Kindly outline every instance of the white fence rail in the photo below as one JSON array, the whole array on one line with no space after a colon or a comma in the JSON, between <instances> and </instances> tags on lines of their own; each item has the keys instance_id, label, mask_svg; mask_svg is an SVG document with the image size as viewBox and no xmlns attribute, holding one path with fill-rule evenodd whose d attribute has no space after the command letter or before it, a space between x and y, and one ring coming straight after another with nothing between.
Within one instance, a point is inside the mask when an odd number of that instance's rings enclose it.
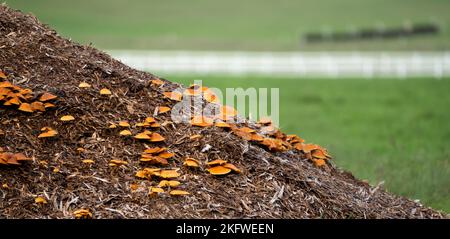
<instances>
[{"instance_id":1,"label":"white fence rail","mask_svg":"<svg viewBox=\"0 0 450 239\"><path fill-rule=\"evenodd\" d=\"M118 50L109 52L112 56L133 67L159 74L163 73L180 74L210 74L233 75L263 75L267 76L274 75L280 75L298 77L329 77L333 78L346 77L370 78L377 77L399 78L416 77L428 77L441 78L450 76L450 52L313 52L231 52L175 51L137 51Z\"/></svg>"}]
</instances>

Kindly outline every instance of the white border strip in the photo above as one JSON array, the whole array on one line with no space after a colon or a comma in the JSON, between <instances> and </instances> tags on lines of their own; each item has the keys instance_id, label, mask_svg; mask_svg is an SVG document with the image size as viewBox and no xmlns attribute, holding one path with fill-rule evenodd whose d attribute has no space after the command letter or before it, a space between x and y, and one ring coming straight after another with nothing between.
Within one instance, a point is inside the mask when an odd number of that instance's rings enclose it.
<instances>
[{"instance_id":1,"label":"white border strip","mask_svg":"<svg viewBox=\"0 0 450 239\"><path fill-rule=\"evenodd\" d=\"M244 75L283 76L306 77L327 77L331 78L350 77L366 78L381 77L405 78L412 77L433 77L438 79L450 76L450 52L223 52L201 51L145 51L123 50L112 50L108 51L112 56L130 66L141 70L146 70L158 74L197 74Z\"/></svg>"}]
</instances>

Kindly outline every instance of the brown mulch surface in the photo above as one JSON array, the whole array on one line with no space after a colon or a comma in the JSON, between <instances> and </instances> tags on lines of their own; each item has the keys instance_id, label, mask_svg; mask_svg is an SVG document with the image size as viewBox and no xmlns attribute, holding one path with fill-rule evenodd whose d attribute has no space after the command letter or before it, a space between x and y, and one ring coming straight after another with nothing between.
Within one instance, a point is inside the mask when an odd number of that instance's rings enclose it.
<instances>
[{"instance_id":1,"label":"brown mulch surface","mask_svg":"<svg viewBox=\"0 0 450 239\"><path fill-rule=\"evenodd\" d=\"M150 80L158 78L151 74L135 70L113 59L106 54L91 47L79 45L61 37L54 31L38 22L35 17L10 9L4 5L0 5L0 69L6 73L9 81L24 88L29 88L36 92L50 92L58 97L55 108L42 113L25 113L12 108L0 107L0 131L5 132L0 137L0 147L7 151L24 153L34 159L19 166L0 166L0 183L9 187L0 187L0 218L74 218L73 211L87 207L95 218L444 218L444 214L405 198L393 195L380 188L374 188L330 164L325 168L316 166L292 150L285 152L272 153L256 144L243 140L225 129L213 127L201 128L183 124L168 124L156 130L167 139L162 143L142 143L130 138L125 139L117 134L119 129L108 129L108 123L123 120L135 122L153 114L156 106L173 106L173 102L162 96L162 92L176 89L179 85L167 81L161 88L151 86ZM180 168L181 189L190 192L189 196L148 196L148 188L157 184L156 180L141 180L134 177L135 172L144 167L139 161L139 156L146 146L166 146L177 156L170 160L172 166ZM232 174L221 177L213 176L201 169L193 170L182 166L182 159L189 156L204 161L220 158L225 159L242 169L242 174ZM47 139L37 139L41 128L48 126L59 131L58 137ZM108 166L110 159L120 159L128 162L128 166L114 167ZM63 115L73 115L77 120L66 124L58 120ZM108 88L113 92L113 96L99 96L100 88ZM34 199L39 196L46 198L48 204L37 204ZM88 89L81 89L77 86L83 81L93 85ZM170 121L170 117L157 115L158 122ZM96 162L91 166L80 162L84 159L92 159ZM200 134L204 137L190 141L189 136ZM133 184L138 184L140 189L133 191L129 188ZM208 144L212 146L206 153L200 151ZM80 153L76 148L84 148L86 152Z\"/></svg>"}]
</instances>

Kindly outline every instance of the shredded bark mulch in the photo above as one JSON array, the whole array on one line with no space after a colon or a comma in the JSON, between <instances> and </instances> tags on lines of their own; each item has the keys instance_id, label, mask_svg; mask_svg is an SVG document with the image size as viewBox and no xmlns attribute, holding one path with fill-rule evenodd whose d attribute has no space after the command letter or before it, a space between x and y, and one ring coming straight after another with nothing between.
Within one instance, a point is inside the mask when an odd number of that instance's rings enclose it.
<instances>
[{"instance_id":1,"label":"shredded bark mulch","mask_svg":"<svg viewBox=\"0 0 450 239\"><path fill-rule=\"evenodd\" d=\"M0 146L7 152L21 152L34 160L18 165L0 165L0 218L75 218L74 211L87 208L94 218L444 218L446 215L408 199L391 194L379 187L372 187L329 163L324 167L318 167L294 150L282 152L271 152L266 148L237 136L226 129L214 127L198 127L180 123L170 123L170 115L159 115L155 117L163 126L152 130L161 134L167 140L157 143L143 143L131 137L119 136L120 129L109 129L109 123L124 120L135 123L153 115L157 106L173 106L174 102L162 96L162 92L170 91L181 86L163 79L165 84L160 87L151 86L151 80L160 79L154 75L132 69L104 53L89 46L83 46L61 37L53 30L42 24L34 17L0 5L0 70L6 73L8 81L23 88L29 88L38 94L48 92L59 97L53 102L56 106L43 112L26 113L11 107L0 106ZM179 169L180 189L191 193L186 196L171 196L166 193L154 196L148 196L148 188L158 184L158 180L143 180L135 177L135 173L145 167L138 159L145 147L168 147L176 156L170 160L171 167ZM182 165L185 157L192 157L204 162L219 158L224 159L238 167L243 172L220 176L214 176L201 169L190 169ZM50 127L60 132L56 138L38 138L42 127ZM114 167L109 164L112 159L125 160L128 165ZM62 115L73 115L76 121L64 122L59 120ZM105 87L112 91L112 96L101 96L98 91ZM80 81L90 84L91 88L79 88ZM203 136L195 140L189 138L197 133ZM93 159L93 164L81 163L86 159ZM36 202L39 197L48 203Z\"/></svg>"}]
</instances>

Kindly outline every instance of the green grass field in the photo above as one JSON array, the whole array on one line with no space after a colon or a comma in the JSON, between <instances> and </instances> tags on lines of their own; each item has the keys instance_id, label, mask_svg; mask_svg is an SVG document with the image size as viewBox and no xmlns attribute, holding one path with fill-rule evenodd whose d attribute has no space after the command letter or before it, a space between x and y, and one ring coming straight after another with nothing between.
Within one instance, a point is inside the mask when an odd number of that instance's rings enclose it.
<instances>
[{"instance_id":1,"label":"green grass field","mask_svg":"<svg viewBox=\"0 0 450 239\"><path fill-rule=\"evenodd\" d=\"M195 1L175 0L168 1L156 0L149 1L143 0L126 1L112 0L82 0L76 1L42 0L37 1L21 0L4 0L8 4L25 12L33 12L42 20L58 30L62 34L82 43L92 43L97 47L104 49L161 49L236 50L370 50L438 50L450 48L450 32L448 28L450 24L450 1L441 0L297 0L271 0L267 1L253 0L242 1L238 0L218 1L199 0ZM440 25L443 31L439 36L419 37L407 40L395 40L318 45L306 45L300 43L300 36L309 31L345 30L379 26L401 26L407 22L411 23L422 22L434 22Z\"/></svg>"},{"instance_id":2,"label":"green grass field","mask_svg":"<svg viewBox=\"0 0 450 239\"><path fill-rule=\"evenodd\" d=\"M240 78L180 76L167 76L171 80L189 84L195 79L202 79L204 85L224 89L228 87L257 88L280 88L280 126L284 132L298 134L309 142L318 143L328 148L333 154L338 165L352 172L360 179L368 179L371 184L376 184L384 180L387 190L415 199L419 199L427 205L450 212L450 113L447 109L450 104L450 79L441 80L427 79L389 80L380 79L376 80L279 79L249 78Z\"/></svg>"}]
</instances>

